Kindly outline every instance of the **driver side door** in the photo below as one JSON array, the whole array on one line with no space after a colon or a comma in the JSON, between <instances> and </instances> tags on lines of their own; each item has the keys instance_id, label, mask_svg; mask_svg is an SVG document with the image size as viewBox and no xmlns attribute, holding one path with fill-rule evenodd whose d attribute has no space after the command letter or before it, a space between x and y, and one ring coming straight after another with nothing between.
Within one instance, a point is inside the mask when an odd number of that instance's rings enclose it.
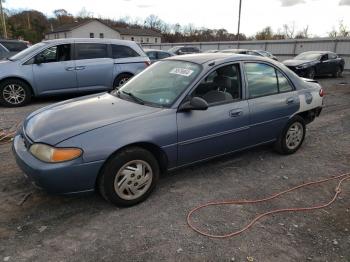
<instances>
[{"instance_id":1,"label":"driver side door","mask_svg":"<svg viewBox=\"0 0 350 262\"><path fill-rule=\"evenodd\" d=\"M207 101L209 108L204 111L199 111L195 110L178 112L177 115L178 137L178 166L184 165L216 156L231 152L246 147L249 142L249 113L248 102L242 99L242 78L239 64L230 64L212 71L209 75L207 75L191 93L189 99L192 97L200 97Z\"/></svg>"},{"instance_id":2,"label":"driver side door","mask_svg":"<svg viewBox=\"0 0 350 262\"><path fill-rule=\"evenodd\" d=\"M77 80L75 68L75 63L72 59L72 44L63 44L49 47L34 57L32 66L33 70L33 74L37 93L41 95L43 94L60 93L73 92L77 91Z\"/></svg>"}]
</instances>

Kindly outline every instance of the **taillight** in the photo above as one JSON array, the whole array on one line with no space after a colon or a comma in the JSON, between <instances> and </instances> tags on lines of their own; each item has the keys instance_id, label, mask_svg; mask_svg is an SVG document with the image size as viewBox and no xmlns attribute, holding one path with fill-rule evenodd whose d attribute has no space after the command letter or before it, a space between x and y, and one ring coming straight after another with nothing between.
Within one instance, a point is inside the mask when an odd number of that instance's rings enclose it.
<instances>
[{"instance_id":1,"label":"taillight","mask_svg":"<svg viewBox=\"0 0 350 262\"><path fill-rule=\"evenodd\" d=\"M319 92L319 96L322 97L324 96L324 92L322 88L321 88Z\"/></svg>"},{"instance_id":2,"label":"taillight","mask_svg":"<svg viewBox=\"0 0 350 262\"><path fill-rule=\"evenodd\" d=\"M143 62L145 63L146 67L148 67L148 66L152 64L150 63L152 62L148 61Z\"/></svg>"}]
</instances>

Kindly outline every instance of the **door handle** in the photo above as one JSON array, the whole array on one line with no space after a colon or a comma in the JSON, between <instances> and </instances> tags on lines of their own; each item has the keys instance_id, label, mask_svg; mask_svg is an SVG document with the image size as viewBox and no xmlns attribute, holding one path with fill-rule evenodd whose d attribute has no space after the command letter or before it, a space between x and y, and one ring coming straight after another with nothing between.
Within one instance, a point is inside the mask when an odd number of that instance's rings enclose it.
<instances>
[{"instance_id":1,"label":"door handle","mask_svg":"<svg viewBox=\"0 0 350 262\"><path fill-rule=\"evenodd\" d=\"M229 116L232 117L237 117L242 115L243 114L243 110L239 109L235 110L233 110L229 111Z\"/></svg>"},{"instance_id":2,"label":"door handle","mask_svg":"<svg viewBox=\"0 0 350 262\"><path fill-rule=\"evenodd\" d=\"M65 70L68 71L74 71L75 69L75 67L66 67Z\"/></svg>"},{"instance_id":3,"label":"door handle","mask_svg":"<svg viewBox=\"0 0 350 262\"><path fill-rule=\"evenodd\" d=\"M286 102L287 104L291 104L295 102L295 99L292 97L291 97L287 99Z\"/></svg>"},{"instance_id":4,"label":"door handle","mask_svg":"<svg viewBox=\"0 0 350 262\"><path fill-rule=\"evenodd\" d=\"M83 66L79 66L75 67L75 70L83 70L87 67Z\"/></svg>"}]
</instances>

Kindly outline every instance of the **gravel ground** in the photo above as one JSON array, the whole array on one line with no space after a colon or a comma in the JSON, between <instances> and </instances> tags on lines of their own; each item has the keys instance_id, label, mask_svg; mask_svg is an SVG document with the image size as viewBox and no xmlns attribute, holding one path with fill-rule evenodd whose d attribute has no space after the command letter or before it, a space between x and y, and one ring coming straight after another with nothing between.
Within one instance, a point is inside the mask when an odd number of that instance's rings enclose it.
<instances>
[{"instance_id":1,"label":"gravel ground","mask_svg":"<svg viewBox=\"0 0 350 262\"><path fill-rule=\"evenodd\" d=\"M186 216L190 209L206 201L244 198L249 199L260 198L304 182L341 174L350 170L350 75L339 79L319 79L326 92L325 108L319 118L309 126L304 144L296 154L288 156L277 155L270 147L262 147L214 160L207 163L179 170L162 176L158 188L145 203L129 208L120 209L106 203L99 195L72 197L52 196L38 190L28 183L15 163L10 144L0 146L0 261L270 261L327 261L331 262L350 261L350 181L345 184L339 200L329 208L305 213L285 213L262 219L251 229L239 236L222 240L206 238L190 230L186 223ZM282 207L306 206L327 202L333 195L336 182L332 182L327 185L303 189L266 204L247 207L215 207L204 210L194 219L212 233L223 233L236 230L244 225L258 213ZM0 128L10 127L38 108L66 98L37 99L30 106L14 109L0 107Z\"/></svg>"}]
</instances>

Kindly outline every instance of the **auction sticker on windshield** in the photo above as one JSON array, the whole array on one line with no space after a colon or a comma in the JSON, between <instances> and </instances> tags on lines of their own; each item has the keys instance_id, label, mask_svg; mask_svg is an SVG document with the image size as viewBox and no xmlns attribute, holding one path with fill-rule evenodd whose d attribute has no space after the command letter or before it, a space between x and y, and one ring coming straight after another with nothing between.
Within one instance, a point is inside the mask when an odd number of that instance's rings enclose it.
<instances>
[{"instance_id":1,"label":"auction sticker on windshield","mask_svg":"<svg viewBox=\"0 0 350 262\"><path fill-rule=\"evenodd\" d=\"M189 69L183 68L174 68L168 73L180 75L188 77L195 71Z\"/></svg>"}]
</instances>

